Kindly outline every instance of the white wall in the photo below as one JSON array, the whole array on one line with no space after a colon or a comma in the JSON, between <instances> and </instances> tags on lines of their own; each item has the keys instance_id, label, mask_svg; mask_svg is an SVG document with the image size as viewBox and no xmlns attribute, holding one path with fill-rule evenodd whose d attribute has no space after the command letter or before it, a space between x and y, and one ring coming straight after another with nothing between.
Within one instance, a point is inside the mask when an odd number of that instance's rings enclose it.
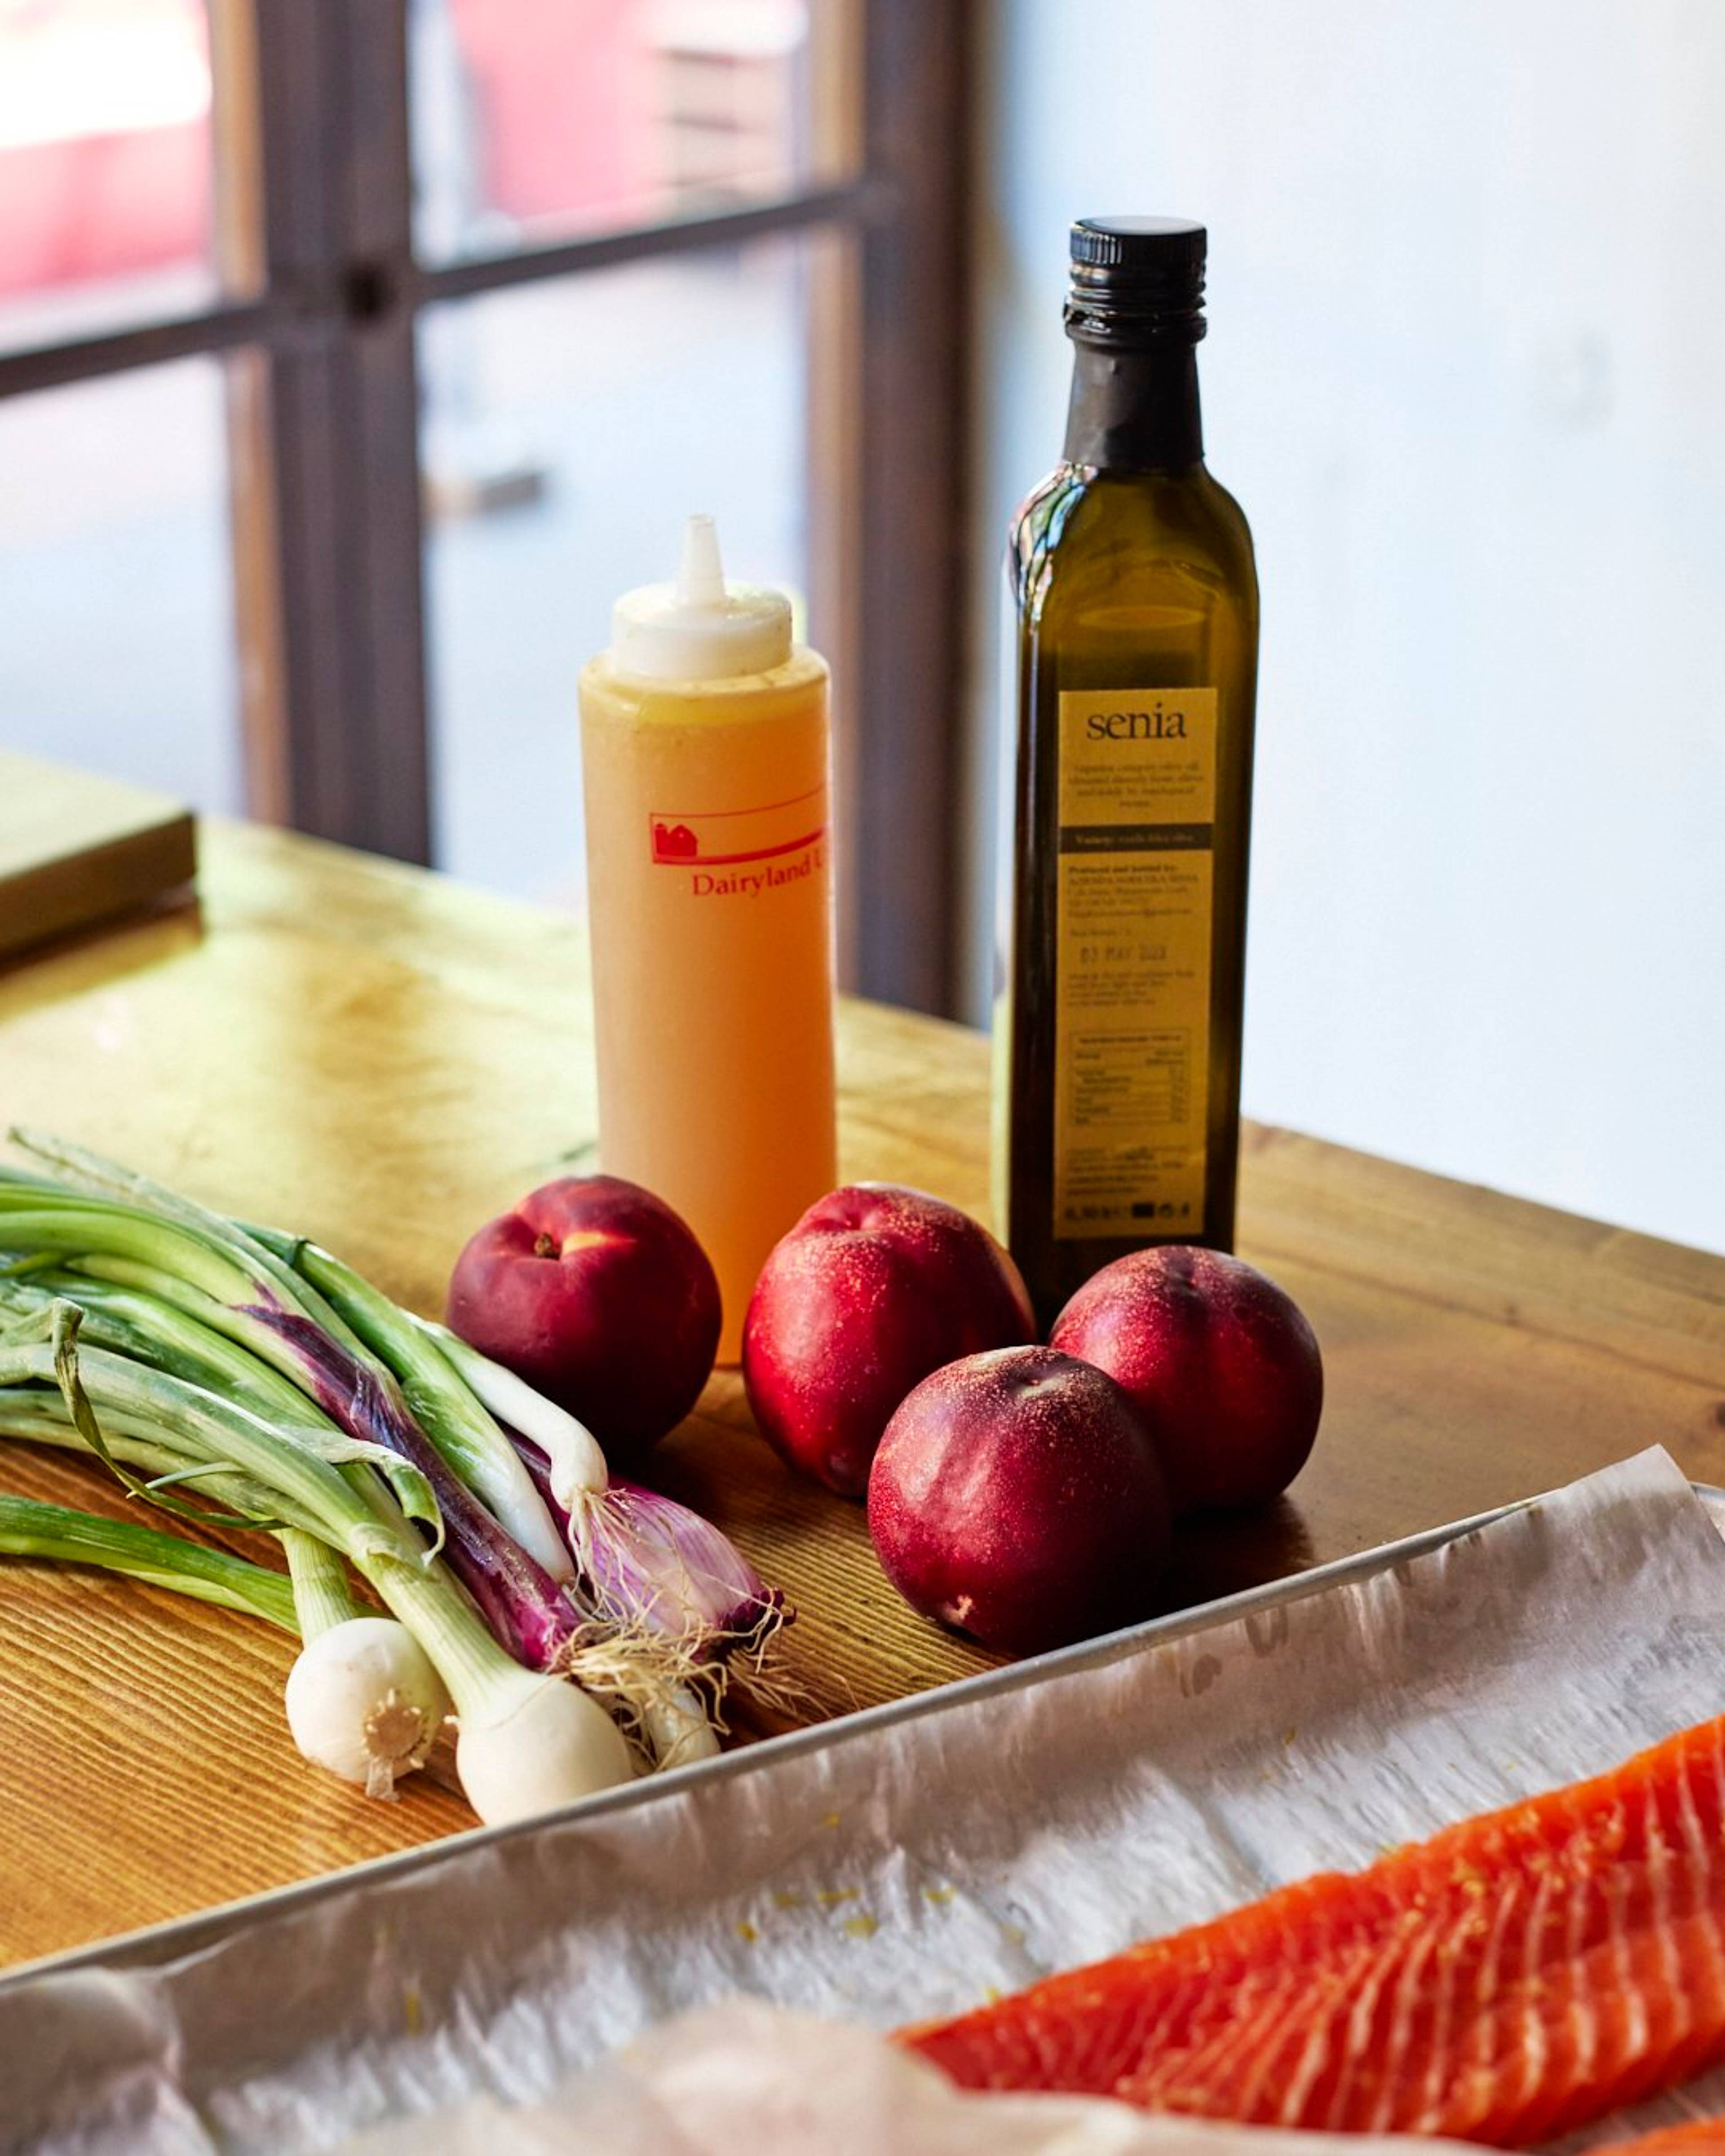
<instances>
[{"instance_id":1,"label":"white wall","mask_svg":"<svg viewBox=\"0 0 1725 2156\"><path fill-rule=\"evenodd\" d=\"M1060 327L1065 223L1076 213L1170 211L1209 224L1211 336L1200 349L1210 465L1245 506L1258 543L1264 620L1245 1089L1248 1113L1715 1250L1725 1248L1725 13L1717 0L993 0L979 238L983 424L978 512L976 783L993 788L998 542L1014 501L1058 457L1070 355ZM978 816L972 1010L985 1008L988 819Z\"/></svg>"}]
</instances>

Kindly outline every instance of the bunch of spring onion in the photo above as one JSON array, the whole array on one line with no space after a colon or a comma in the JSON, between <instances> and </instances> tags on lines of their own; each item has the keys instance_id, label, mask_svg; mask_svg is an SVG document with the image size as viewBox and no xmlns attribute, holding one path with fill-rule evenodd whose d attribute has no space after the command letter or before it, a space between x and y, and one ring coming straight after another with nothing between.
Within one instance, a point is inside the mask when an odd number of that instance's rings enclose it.
<instances>
[{"instance_id":1,"label":"bunch of spring onion","mask_svg":"<svg viewBox=\"0 0 1725 2156\"><path fill-rule=\"evenodd\" d=\"M13 1141L53 1173L0 1172L0 1434L95 1452L136 1496L207 1521L194 1490L230 1525L270 1526L283 1536L305 1648L289 1687L291 1723L302 1750L377 1788L423 1758L435 1727L441 1684L458 1719L457 1773L482 1819L507 1819L571 1800L634 1771L619 1718L649 1765L675 1765L717 1749L713 1712L728 1666L751 1663L783 1614L778 1599L718 1532L682 1506L610 1480L601 1450L582 1424L439 1328L423 1325L316 1245L224 1219L81 1149L18 1131ZM341 1561L364 1577L419 1653L414 1682L386 1667L377 1620L355 1615Z\"/></svg>"}]
</instances>

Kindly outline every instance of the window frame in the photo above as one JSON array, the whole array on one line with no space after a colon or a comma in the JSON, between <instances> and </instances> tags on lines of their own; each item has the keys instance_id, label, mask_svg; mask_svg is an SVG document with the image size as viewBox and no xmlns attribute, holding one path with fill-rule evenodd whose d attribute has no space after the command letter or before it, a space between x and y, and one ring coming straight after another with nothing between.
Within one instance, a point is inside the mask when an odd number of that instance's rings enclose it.
<instances>
[{"instance_id":1,"label":"window frame","mask_svg":"<svg viewBox=\"0 0 1725 2156\"><path fill-rule=\"evenodd\" d=\"M967 647L963 545L967 419L968 79L974 0L809 0L821 15L811 92L821 133L852 175L741 207L431 265L417 260L413 245L407 0L209 0L218 173L215 253L228 300L111 331L0 353L0 396L24 394L196 355L227 355L233 536L247 808L259 818L412 862L431 860L431 789L415 327L424 306L550 278L798 233L819 239L812 278L809 476L814 632L835 664L841 977L860 993L938 1012L952 1008L957 973L961 711Z\"/></svg>"}]
</instances>

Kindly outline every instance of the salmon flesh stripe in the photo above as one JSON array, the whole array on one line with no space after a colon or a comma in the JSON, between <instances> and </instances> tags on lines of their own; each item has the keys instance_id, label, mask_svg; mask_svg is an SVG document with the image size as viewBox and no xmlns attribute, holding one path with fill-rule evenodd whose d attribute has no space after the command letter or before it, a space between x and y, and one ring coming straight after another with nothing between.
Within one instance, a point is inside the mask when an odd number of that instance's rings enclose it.
<instances>
[{"instance_id":1,"label":"salmon flesh stripe","mask_svg":"<svg viewBox=\"0 0 1725 2156\"><path fill-rule=\"evenodd\" d=\"M1215 1920L1061 1976L951 2020L901 2033L899 2040L967 2087L1112 2094L1148 2109L1298 2128L1437 2134L1517 2148L1555 2137L1686 2079L1725 2058L1725 1717L1677 1735L1607 1774L1453 1826L1353 1874L1318 1874Z\"/></svg>"},{"instance_id":2,"label":"salmon flesh stripe","mask_svg":"<svg viewBox=\"0 0 1725 2156\"><path fill-rule=\"evenodd\" d=\"M1615 2141L1600 2145L1594 2156L1725 2156L1725 2117L1715 2116L1698 2118L1657 2128L1632 2140Z\"/></svg>"}]
</instances>

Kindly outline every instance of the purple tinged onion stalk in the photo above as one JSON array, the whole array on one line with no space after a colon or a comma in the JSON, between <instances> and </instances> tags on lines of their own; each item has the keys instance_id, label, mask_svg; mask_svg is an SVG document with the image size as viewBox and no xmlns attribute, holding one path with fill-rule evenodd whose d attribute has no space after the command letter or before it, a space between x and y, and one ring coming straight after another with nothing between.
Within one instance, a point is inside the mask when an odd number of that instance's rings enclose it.
<instances>
[{"instance_id":1,"label":"purple tinged onion stalk","mask_svg":"<svg viewBox=\"0 0 1725 2156\"><path fill-rule=\"evenodd\" d=\"M696 1660L714 1664L739 1651L755 1654L791 1614L783 1594L771 1588L718 1527L685 1506L643 1486L612 1476L593 1434L578 1419L443 1326L420 1320L417 1329L437 1347L459 1378L490 1412L526 1466L542 1499L564 1533L580 1575L599 1611L619 1625L660 1637Z\"/></svg>"},{"instance_id":2,"label":"purple tinged onion stalk","mask_svg":"<svg viewBox=\"0 0 1725 2156\"><path fill-rule=\"evenodd\" d=\"M410 1461L424 1475L444 1522L446 1559L504 1646L530 1669L546 1671L564 1666L583 1630L583 1620L558 1584L486 1511L425 1436L394 1392L308 1317L256 1303L242 1312L258 1327L286 1343L295 1363L293 1373L311 1398L349 1435L383 1446Z\"/></svg>"},{"instance_id":3,"label":"purple tinged onion stalk","mask_svg":"<svg viewBox=\"0 0 1725 2156\"><path fill-rule=\"evenodd\" d=\"M718 1661L758 1648L790 1615L783 1593L768 1586L752 1564L716 1526L680 1502L622 1478L613 1478L603 1491L586 1493L576 1514L563 1507L552 1486L549 1462L542 1449L518 1432L508 1431L549 1506L564 1527L593 1603L617 1624L640 1627L685 1649L697 1661Z\"/></svg>"}]
</instances>

